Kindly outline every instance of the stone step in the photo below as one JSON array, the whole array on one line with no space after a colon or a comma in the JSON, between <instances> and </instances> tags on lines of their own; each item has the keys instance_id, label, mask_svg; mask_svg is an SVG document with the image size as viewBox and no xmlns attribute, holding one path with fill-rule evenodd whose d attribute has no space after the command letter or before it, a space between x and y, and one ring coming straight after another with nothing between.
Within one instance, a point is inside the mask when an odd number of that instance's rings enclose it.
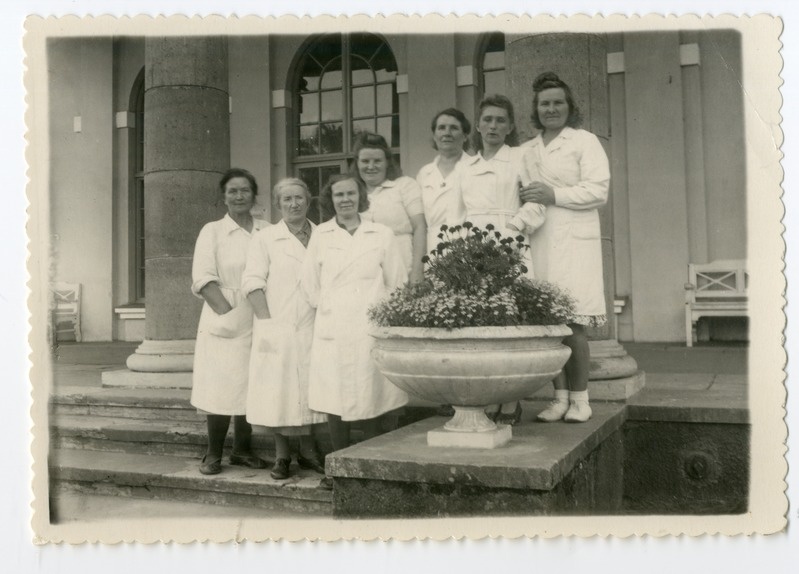
<instances>
[{"instance_id":1,"label":"stone step","mask_svg":"<svg viewBox=\"0 0 799 574\"><path fill-rule=\"evenodd\" d=\"M293 476L286 480L278 481L271 478L268 470L258 470L224 465L222 474L207 477L199 473L197 461L188 458L138 454L129 454L68 449L55 449L50 451L49 462L51 483L54 487L53 496L76 493L174 501L178 500L230 506L244 506L280 512L290 512L319 516L330 516L332 512L332 492L319 488L321 475L292 466Z\"/></svg>"},{"instance_id":2,"label":"stone step","mask_svg":"<svg viewBox=\"0 0 799 574\"><path fill-rule=\"evenodd\" d=\"M75 386L58 388L51 397L52 412L57 415L92 415L133 419L156 419L178 421L202 422L206 419L190 403L190 389L141 389L119 388L95 388Z\"/></svg>"},{"instance_id":3,"label":"stone step","mask_svg":"<svg viewBox=\"0 0 799 574\"><path fill-rule=\"evenodd\" d=\"M207 443L207 433L204 421L194 422L151 419L147 420L86 415L57 414L53 417L51 427L51 440L53 445L59 448L66 448L113 452L164 455L199 458L204 454ZM272 460L274 452L274 440L261 428L255 427L253 431L253 449L266 459ZM232 444L232 429L226 440L228 451Z\"/></svg>"}]
</instances>

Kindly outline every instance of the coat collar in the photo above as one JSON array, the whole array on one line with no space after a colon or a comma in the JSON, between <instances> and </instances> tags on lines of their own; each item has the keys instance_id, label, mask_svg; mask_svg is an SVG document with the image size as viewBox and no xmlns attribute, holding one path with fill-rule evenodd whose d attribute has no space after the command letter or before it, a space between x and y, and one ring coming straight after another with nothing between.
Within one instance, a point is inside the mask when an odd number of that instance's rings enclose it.
<instances>
[{"instance_id":1,"label":"coat collar","mask_svg":"<svg viewBox=\"0 0 799 574\"><path fill-rule=\"evenodd\" d=\"M317 233L332 233L340 231L350 236L348 232L340 227L336 221L335 216L329 220L319 225L317 228ZM378 232L378 224L361 217L361 222L356 233L373 233Z\"/></svg>"},{"instance_id":2,"label":"coat collar","mask_svg":"<svg viewBox=\"0 0 799 574\"><path fill-rule=\"evenodd\" d=\"M486 160L482 155L482 153L478 153L466 160L468 165L473 165L481 161L494 161L509 162L510 160L511 148L507 144L503 144L503 145L491 159L492 160Z\"/></svg>"},{"instance_id":3,"label":"coat collar","mask_svg":"<svg viewBox=\"0 0 799 574\"><path fill-rule=\"evenodd\" d=\"M235 231L240 230L244 231L230 216L227 212L224 217L220 221L223 229L225 233L229 234ZM252 234L270 225L267 221L253 217L253 227Z\"/></svg>"},{"instance_id":4,"label":"coat collar","mask_svg":"<svg viewBox=\"0 0 799 574\"><path fill-rule=\"evenodd\" d=\"M543 150L548 152L559 148L564 142L572 139L575 137L576 131L573 127L566 126L561 131L556 138L552 140L548 146L545 146L543 142L543 133L539 133L535 138L528 143L524 144L530 147L534 147L539 146Z\"/></svg>"}]
</instances>

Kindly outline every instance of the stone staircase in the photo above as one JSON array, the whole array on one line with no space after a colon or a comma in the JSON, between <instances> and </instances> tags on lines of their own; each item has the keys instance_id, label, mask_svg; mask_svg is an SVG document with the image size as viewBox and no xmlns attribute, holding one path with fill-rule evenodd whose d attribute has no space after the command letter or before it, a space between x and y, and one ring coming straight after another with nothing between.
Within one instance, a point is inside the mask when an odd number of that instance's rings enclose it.
<instances>
[{"instance_id":1,"label":"stone staircase","mask_svg":"<svg viewBox=\"0 0 799 574\"><path fill-rule=\"evenodd\" d=\"M49 460L52 494L57 498L59 493L115 495L124 497L199 502L264 509L265 517L271 511L316 516L329 516L332 512L332 493L318 488L321 475L293 466L294 474L289 480L274 481L267 471L224 465L222 474L212 476L200 475L198 467L206 445L205 419L189 403L189 389L150 389L73 386L57 388L50 401L50 451ZM256 427L253 438L254 451L270 462L274 457L272 438ZM325 453L330 449L326 436L322 436L320 447ZM230 452L230 433L226 453Z\"/></svg>"}]
</instances>

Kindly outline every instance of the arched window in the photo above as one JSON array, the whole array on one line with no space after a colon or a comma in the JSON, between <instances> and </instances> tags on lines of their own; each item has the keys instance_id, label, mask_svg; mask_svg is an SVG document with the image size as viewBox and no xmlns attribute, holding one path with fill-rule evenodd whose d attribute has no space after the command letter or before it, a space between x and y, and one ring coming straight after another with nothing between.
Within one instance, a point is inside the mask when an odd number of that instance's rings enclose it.
<instances>
[{"instance_id":1,"label":"arched window","mask_svg":"<svg viewBox=\"0 0 799 574\"><path fill-rule=\"evenodd\" d=\"M484 45L485 47L481 63L481 74L483 95L490 94L506 94L505 57L505 35L499 31L488 35L485 40Z\"/></svg>"},{"instance_id":2,"label":"arched window","mask_svg":"<svg viewBox=\"0 0 799 574\"><path fill-rule=\"evenodd\" d=\"M309 215L312 220L320 221L316 197L331 175L345 172L351 159L355 136L364 131L375 132L383 135L395 151L399 148L399 105L396 90L397 64L387 42L377 35L366 33L349 34L328 34L315 38L304 50L296 68L292 92L295 98L294 107L296 111L294 162L295 175L307 183L314 197Z\"/></svg>"}]
</instances>

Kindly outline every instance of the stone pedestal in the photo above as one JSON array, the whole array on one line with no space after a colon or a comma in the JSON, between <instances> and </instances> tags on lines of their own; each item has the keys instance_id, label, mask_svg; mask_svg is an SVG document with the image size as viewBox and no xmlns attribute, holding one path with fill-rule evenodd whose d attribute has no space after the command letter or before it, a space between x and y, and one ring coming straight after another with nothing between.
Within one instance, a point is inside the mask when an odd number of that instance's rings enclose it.
<instances>
[{"instance_id":1,"label":"stone pedestal","mask_svg":"<svg viewBox=\"0 0 799 574\"><path fill-rule=\"evenodd\" d=\"M223 216L224 209L217 187L220 176L229 166L230 154L227 40L223 37L148 37L145 41L145 146L144 151L146 304L145 341L127 361L128 368L134 371L155 372L186 372L191 370L193 345L202 301L190 294L192 257L195 241L203 224Z\"/></svg>"},{"instance_id":2,"label":"stone pedestal","mask_svg":"<svg viewBox=\"0 0 799 574\"><path fill-rule=\"evenodd\" d=\"M581 424L533 422L534 413L547 406L541 402L524 412L521 424L514 427L512 440L505 447L493 449L471 449L439 448L427 446L425 438L432 429L440 428L442 417L432 417L328 455L326 459L327 472L334 480L334 514L339 518L434 517L490 515L615 514L621 510L623 490L623 449L621 427L625 418L625 405L616 403L595 404L593 419Z\"/></svg>"}]
</instances>

